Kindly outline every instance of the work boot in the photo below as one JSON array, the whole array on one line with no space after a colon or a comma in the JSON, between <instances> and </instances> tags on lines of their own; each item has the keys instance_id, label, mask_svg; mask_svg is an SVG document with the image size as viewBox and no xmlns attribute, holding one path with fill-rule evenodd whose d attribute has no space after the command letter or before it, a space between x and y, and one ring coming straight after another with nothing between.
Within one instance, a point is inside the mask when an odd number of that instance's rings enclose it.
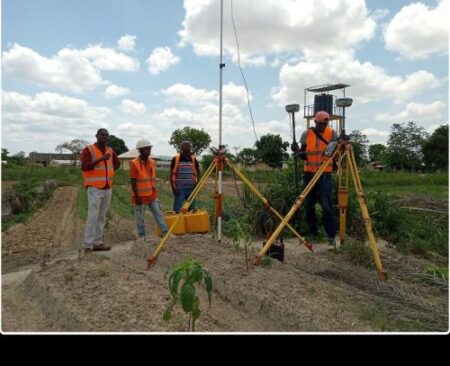
<instances>
[{"instance_id":1,"label":"work boot","mask_svg":"<svg viewBox=\"0 0 450 366\"><path fill-rule=\"evenodd\" d=\"M111 247L104 244L97 244L99 245L94 245L93 250L94 251L108 251L112 248Z\"/></svg>"},{"instance_id":2,"label":"work boot","mask_svg":"<svg viewBox=\"0 0 450 366\"><path fill-rule=\"evenodd\" d=\"M336 241L334 237L330 237L328 238L327 239L327 243L328 245L327 249L330 250L336 250L337 248Z\"/></svg>"}]
</instances>

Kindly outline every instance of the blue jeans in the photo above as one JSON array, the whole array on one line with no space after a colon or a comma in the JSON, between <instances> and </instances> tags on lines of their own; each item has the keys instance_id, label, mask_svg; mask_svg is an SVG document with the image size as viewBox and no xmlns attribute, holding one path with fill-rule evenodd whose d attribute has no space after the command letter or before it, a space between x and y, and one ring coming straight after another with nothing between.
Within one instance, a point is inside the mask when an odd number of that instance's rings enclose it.
<instances>
[{"instance_id":1,"label":"blue jeans","mask_svg":"<svg viewBox=\"0 0 450 366\"><path fill-rule=\"evenodd\" d=\"M190 195L194 189L196 187L192 186L194 187L186 188L179 188L179 192L176 194L174 194L174 199L173 210L177 213L179 213L183 204L185 200L187 200ZM190 206L191 210L196 208L196 204L195 200L193 200Z\"/></svg>"},{"instance_id":2,"label":"blue jeans","mask_svg":"<svg viewBox=\"0 0 450 366\"><path fill-rule=\"evenodd\" d=\"M135 205L135 210L136 220L138 235L141 237L145 237L145 222L144 218L145 210L146 206L148 206L154 218L156 223L159 227L163 235L168 232L168 228L165 222L163 214L161 210L159 201L160 200L156 199L147 205Z\"/></svg>"},{"instance_id":3,"label":"blue jeans","mask_svg":"<svg viewBox=\"0 0 450 366\"><path fill-rule=\"evenodd\" d=\"M325 229L326 233L329 238L334 238L336 233L334 216L332 198L333 183L331 174L324 173L316 183L305 199L306 219L310 234L318 234L316 211L315 213L315 205L318 199L323 211L323 215L322 222ZM304 172L304 189L313 177L315 173Z\"/></svg>"}]
</instances>

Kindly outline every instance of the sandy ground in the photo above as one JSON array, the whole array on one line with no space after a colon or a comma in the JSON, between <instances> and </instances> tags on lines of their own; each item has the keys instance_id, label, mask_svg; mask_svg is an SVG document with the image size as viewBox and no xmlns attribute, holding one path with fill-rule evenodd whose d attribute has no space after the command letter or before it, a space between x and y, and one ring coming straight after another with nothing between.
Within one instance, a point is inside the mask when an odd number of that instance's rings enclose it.
<instances>
[{"instance_id":1,"label":"sandy ground","mask_svg":"<svg viewBox=\"0 0 450 366\"><path fill-rule=\"evenodd\" d=\"M150 242L145 245L134 242L134 221L114 217L105 235L105 241L113 245L113 250L82 257L79 250L84 226L76 220L75 206L77 187L65 187L57 189L52 200L25 225L16 226L2 235L2 331L11 332L55 331L110 332L184 332L187 328L187 316L177 307L172 322L163 322L162 314L169 301L169 292L165 275L170 266L190 256L199 260L212 277L214 290L210 309L204 289L200 291L201 316L197 324L197 332L331 332L432 331L444 332L448 330L448 288L442 288L419 281L415 274L422 273L429 264L426 260L400 254L380 240L379 248L384 267L389 276L388 281L380 282L374 269L352 263L346 254L327 251L324 244L316 244L312 254L294 240L286 240L285 263L273 259L270 265L246 268L244 250L225 240L219 243L209 234L191 234L169 239L153 267L147 271L146 258L153 251L160 239L150 235ZM252 243L253 255L261 248L263 241Z\"/></svg>"}]
</instances>

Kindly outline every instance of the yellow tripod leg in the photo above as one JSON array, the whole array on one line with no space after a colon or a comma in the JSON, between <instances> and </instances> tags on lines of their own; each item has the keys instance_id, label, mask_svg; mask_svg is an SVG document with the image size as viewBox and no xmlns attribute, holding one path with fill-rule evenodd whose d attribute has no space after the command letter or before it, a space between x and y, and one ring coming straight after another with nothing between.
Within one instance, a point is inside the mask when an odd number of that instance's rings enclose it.
<instances>
[{"instance_id":1,"label":"yellow tripod leg","mask_svg":"<svg viewBox=\"0 0 450 366\"><path fill-rule=\"evenodd\" d=\"M159 254L167 240L170 235L180 219L184 219L184 214L188 209L191 203L195 198L201 189L215 167L215 161L213 161L204 174L184 204L183 204L179 214L170 227L168 231L157 246L154 252L148 257L147 262L148 262L147 269L151 268L154 264Z\"/></svg>"},{"instance_id":2,"label":"yellow tripod leg","mask_svg":"<svg viewBox=\"0 0 450 366\"><path fill-rule=\"evenodd\" d=\"M346 150L344 154L340 153L339 161L340 161L338 173L338 196L339 218L339 229L340 245L344 245L346 238L346 229L348 201L349 174L348 161L348 144L343 143L342 147ZM342 173L345 172L345 184L342 183Z\"/></svg>"},{"instance_id":3,"label":"yellow tripod leg","mask_svg":"<svg viewBox=\"0 0 450 366\"><path fill-rule=\"evenodd\" d=\"M325 169L330 164L337 153L337 148L330 158L326 159L322 164L311 180L297 199L283 220L277 228L273 233L265 245L255 258L254 260L254 264L259 264L263 255L264 255L275 240L290 220L294 214L304 201L311 190L317 182L320 177Z\"/></svg>"},{"instance_id":4,"label":"yellow tripod leg","mask_svg":"<svg viewBox=\"0 0 450 366\"><path fill-rule=\"evenodd\" d=\"M382 265L377 246L375 237L373 231L371 221L361 183L357 168L356 162L353 151L350 147L349 156L349 164L352 176L357 192L357 197L364 222L369 241L372 254L374 259L378 274L379 280L384 281L385 279L385 273Z\"/></svg>"},{"instance_id":5,"label":"yellow tripod leg","mask_svg":"<svg viewBox=\"0 0 450 366\"><path fill-rule=\"evenodd\" d=\"M263 203L267 208L271 210L274 215L281 221L283 220L283 216L278 212L251 182L232 162L226 159L226 163L230 166L239 177L252 191ZM288 223L286 225L295 236L299 239L300 243L304 244L312 253L312 245L307 243L305 239Z\"/></svg>"}]
</instances>

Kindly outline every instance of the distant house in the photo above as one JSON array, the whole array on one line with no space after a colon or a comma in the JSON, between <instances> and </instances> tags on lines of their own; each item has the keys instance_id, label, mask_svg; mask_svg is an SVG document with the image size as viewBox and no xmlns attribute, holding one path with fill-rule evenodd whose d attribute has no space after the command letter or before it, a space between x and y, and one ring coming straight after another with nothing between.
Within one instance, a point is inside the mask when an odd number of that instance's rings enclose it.
<instances>
[{"instance_id":1,"label":"distant house","mask_svg":"<svg viewBox=\"0 0 450 366\"><path fill-rule=\"evenodd\" d=\"M51 161L54 160L73 160L73 154L53 153L44 153L32 152L29 154L29 158L30 162L41 164L45 166L49 166Z\"/></svg>"},{"instance_id":2,"label":"distant house","mask_svg":"<svg viewBox=\"0 0 450 366\"><path fill-rule=\"evenodd\" d=\"M121 168L125 170L129 170L129 161L130 161L139 156L139 152L135 149L133 149L118 156L119 159L121 163ZM170 168L171 161L172 157L163 155L151 155L151 158L155 160L157 168Z\"/></svg>"},{"instance_id":3,"label":"distant house","mask_svg":"<svg viewBox=\"0 0 450 366\"><path fill-rule=\"evenodd\" d=\"M75 160L62 160L52 159L49 164L49 166L81 166L81 161L79 160L73 161Z\"/></svg>"}]
</instances>

